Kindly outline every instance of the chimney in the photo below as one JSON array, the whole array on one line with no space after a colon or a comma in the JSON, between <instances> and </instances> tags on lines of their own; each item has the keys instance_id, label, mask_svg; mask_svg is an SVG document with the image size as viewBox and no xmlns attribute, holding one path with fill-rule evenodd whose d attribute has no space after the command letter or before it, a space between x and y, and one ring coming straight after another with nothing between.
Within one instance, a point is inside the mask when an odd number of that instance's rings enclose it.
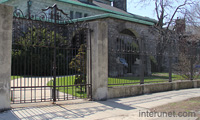
<instances>
[{"instance_id":1,"label":"chimney","mask_svg":"<svg viewBox=\"0 0 200 120\"><path fill-rule=\"evenodd\" d=\"M115 7L125 11L127 11L127 0L114 0L113 3L113 7Z\"/></svg>"},{"instance_id":2,"label":"chimney","mask_svg":"<svg viewBox=\"0 0 200 120\"><path fill-rule=\"evenodd\" d=\"M181 19L177 18L175 21L175 26L176 24L175 29L175 31L178 33L183 33L181 34L185 33L186 29L185 19Z\"/></svg>"}]
</instances>

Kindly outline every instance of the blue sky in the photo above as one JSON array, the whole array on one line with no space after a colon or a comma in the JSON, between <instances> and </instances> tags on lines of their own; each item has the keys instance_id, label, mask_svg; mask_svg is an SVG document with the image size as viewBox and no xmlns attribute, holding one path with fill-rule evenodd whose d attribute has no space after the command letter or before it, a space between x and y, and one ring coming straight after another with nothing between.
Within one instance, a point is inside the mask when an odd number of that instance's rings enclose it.
<instances>
[{"instance_id":1,"label":"blue sky","mask_svg":"<svg viewBox=\"0 0 200 120\"><path fill-rule=\"evenodd\" d=\"M139 5L139 1L141 0L127 0L127 11L131 13L143 16L149 17L157 20L156 14L155 12L155 8L153 0L150 1L152 2L148 2L150 3L145 5L140 3ZM178 0L174 1L172 0L171 4L172 8L171 9L167 9L167 11L165 13L167 12L169 16L168 16L169 18L167 19L171 18L172 13L174 12L175 8L181 4L183 4L184 1L182 0ZM182 14L178 14L178 12L174 18L175 20L178 17L183 16Z\"/></svg>"},{"instance_id":2,"label":"blue sky","mask_svg":"<svg viewBox=\"0 0 200 120\"><path fill-rule=\"evenodd\" d=\"M149 5L143 6L140 4L136 4L137 1L140 1L138 0L127 0L127 8L128 12L139 15L144 16L151 17L149 18L157 19L156 14L154 12L154 4L152 1Z\"/></svg>"}]
</instances>

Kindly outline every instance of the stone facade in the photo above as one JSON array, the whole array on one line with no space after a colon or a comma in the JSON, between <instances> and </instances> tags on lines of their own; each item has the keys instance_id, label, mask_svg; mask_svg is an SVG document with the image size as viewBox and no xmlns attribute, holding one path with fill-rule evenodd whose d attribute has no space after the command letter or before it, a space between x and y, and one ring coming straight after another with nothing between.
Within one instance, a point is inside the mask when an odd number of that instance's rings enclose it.
<instances>
[{"instance_id":1,"label":"stone facade","mask_svg":"<svg viewBox=\"0 0 200 120\"><path fill-rule=\"evenodd\" d=\"M59 9L61 9L66 13L71 16L73 17L71 18L77 18L76 15L77 14L81 14L82 17L87 16L92 16L94 15L106 13L106 12L101 10L95 9L89 8L91 7L87 7L71 4L66 2L62 2L54 0L31 0L31 2L28 6L28 0L10 0L8 1L2 4L4 4L15 7L14 8L14 9L18 9L22 10L25 15L29 14L28 13L28 7L30 7L30 13L33 15L40 13L42 10L40 9L48 8L46 7L52 6L56 3ZM1 3L1 0L0 1Z\"/></svg>"},{"instance_id":2,"label":"stone facade","mask_svg":"<svg viewBox=\"0 0 200 120\"><path fill-rule=\"evenodd\" d=\"M154 35L149 32L149 28L150 26L140 24L116 19L107 19L108 24L109 42L109 76L111 77L124 76L128 74L130 74L134 76L138 76L140 75L139 71L140 67L141 56L140 55L142 51L146 51L148 51L147 55L144 56L144 63L145 67L144 69L145 75L151 75L151 63L150 58L151 54L155 53L155 44L150 43L156 39ZM127 68L117 61L118 57L125 59L129 66ZM127 49L129 45L133 46L132 48L128 48L130 54L126 53L127 54L120 54L119 50L120 51ZM122 45L122 48L118 47ZM121 42L119 41L123 41L123 43ZM142 50L142 46L143 46L143 50Z\"/></svg>"}]
</instances>

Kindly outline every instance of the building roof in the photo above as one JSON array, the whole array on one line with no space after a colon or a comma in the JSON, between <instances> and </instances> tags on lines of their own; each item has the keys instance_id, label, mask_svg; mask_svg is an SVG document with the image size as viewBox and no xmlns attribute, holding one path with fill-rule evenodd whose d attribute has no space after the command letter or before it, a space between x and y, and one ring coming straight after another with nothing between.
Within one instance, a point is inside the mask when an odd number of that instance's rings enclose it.
<instances>
[{"instance_id":1,"label":"building roof","mask_svg":"<svg viewBox=\"0 0 200 120\"><path fill-rule=\"evenodd\" d=\"M114 14L121 18L124 17L123 19L127 18L128 19L139 19L136 21L145 21L149 23L153 24L157 23L157 21L153 19L146 17L141 16L133 14L127 12L122 10L115 7L113 7L109 5L105 4L95 1L93 1L93 4L89 4L83 3L77 0L57 0L55 1L63 2L75 5L89 8L98 10L103 11ZM8 2L10 0L1 0L0 3ZM99 16L98 15L95 15L95 16ZM100 16L101 16L103 15L99 15Z\"/></svg>"},{"instance_id":2,"label":"building roof","mask_svg":"<svg viewBox=\"0 0 200 120\"><path fill-rule=\"evenodd\" d=\"M100 14L92 16L85 17L76 19L73 19L74 23L75 22L90 21L93 20L107 18L114 18L124 20L138 23L148 25L154 25L154 23L147 21L139 19L134 18L132 17L128 17L115 14L110 13L106 13L104 14Z\"/></svg>"},{"instance_id":3,"label":"building roof","mask_svg":"<svg viewBox=\"0 0 200 120\"><path fill-rule=\"evenodd\" d=\"M124 16L128 17L132 17L138 19L139 19L150 22L155 23L157 23L157 21L153 19L147 17L143 17L138 15L132 14L122 10L115 7L113 7L109 5L105 4L95 1L93 1L93 5L89 4L86 4L81 2L77 0L55 0L57 1L69 3L76 5L77 5L90 8L99 10L115 14Z\"/></svg>"},{"instance_id":4,"label":"building roof","mask_svg":"<svg viewBox=\"0 0 200 120\"><path fill-rule=\"evenodd\" d=\"M6 2L10 0L1 0L0 3L0 4Z\"/></svg>"}]
</instances>

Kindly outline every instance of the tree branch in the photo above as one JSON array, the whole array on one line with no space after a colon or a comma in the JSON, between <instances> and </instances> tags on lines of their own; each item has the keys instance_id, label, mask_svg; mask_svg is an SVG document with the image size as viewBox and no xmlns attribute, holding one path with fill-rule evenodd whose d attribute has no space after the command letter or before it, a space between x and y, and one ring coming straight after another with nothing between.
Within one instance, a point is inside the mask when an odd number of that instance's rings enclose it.
<instances>
[{"instance_id":1,"label":"tree branch","mask_svg":"<svg viewBox=\"0 0 200 120\"><path fill-rule=\"evenodd\" d=\"M167 29L169 29L170 24L171 24L173 19L175 15L179 9L187 4L187 0L185 0L183 4L179 5L175 10L168 24Z\"/></svg>"},{"instance_id":2,"label":"tree branch","mask_svg":"<svg viewBox=\"0 0 200 120\"><path fill-rule=\"evenodd\" d=\"M160 19L159 16L158 8L157 1L158 0L155 0L155 8L158 20Z\"/></svg>"}]
</instances>

